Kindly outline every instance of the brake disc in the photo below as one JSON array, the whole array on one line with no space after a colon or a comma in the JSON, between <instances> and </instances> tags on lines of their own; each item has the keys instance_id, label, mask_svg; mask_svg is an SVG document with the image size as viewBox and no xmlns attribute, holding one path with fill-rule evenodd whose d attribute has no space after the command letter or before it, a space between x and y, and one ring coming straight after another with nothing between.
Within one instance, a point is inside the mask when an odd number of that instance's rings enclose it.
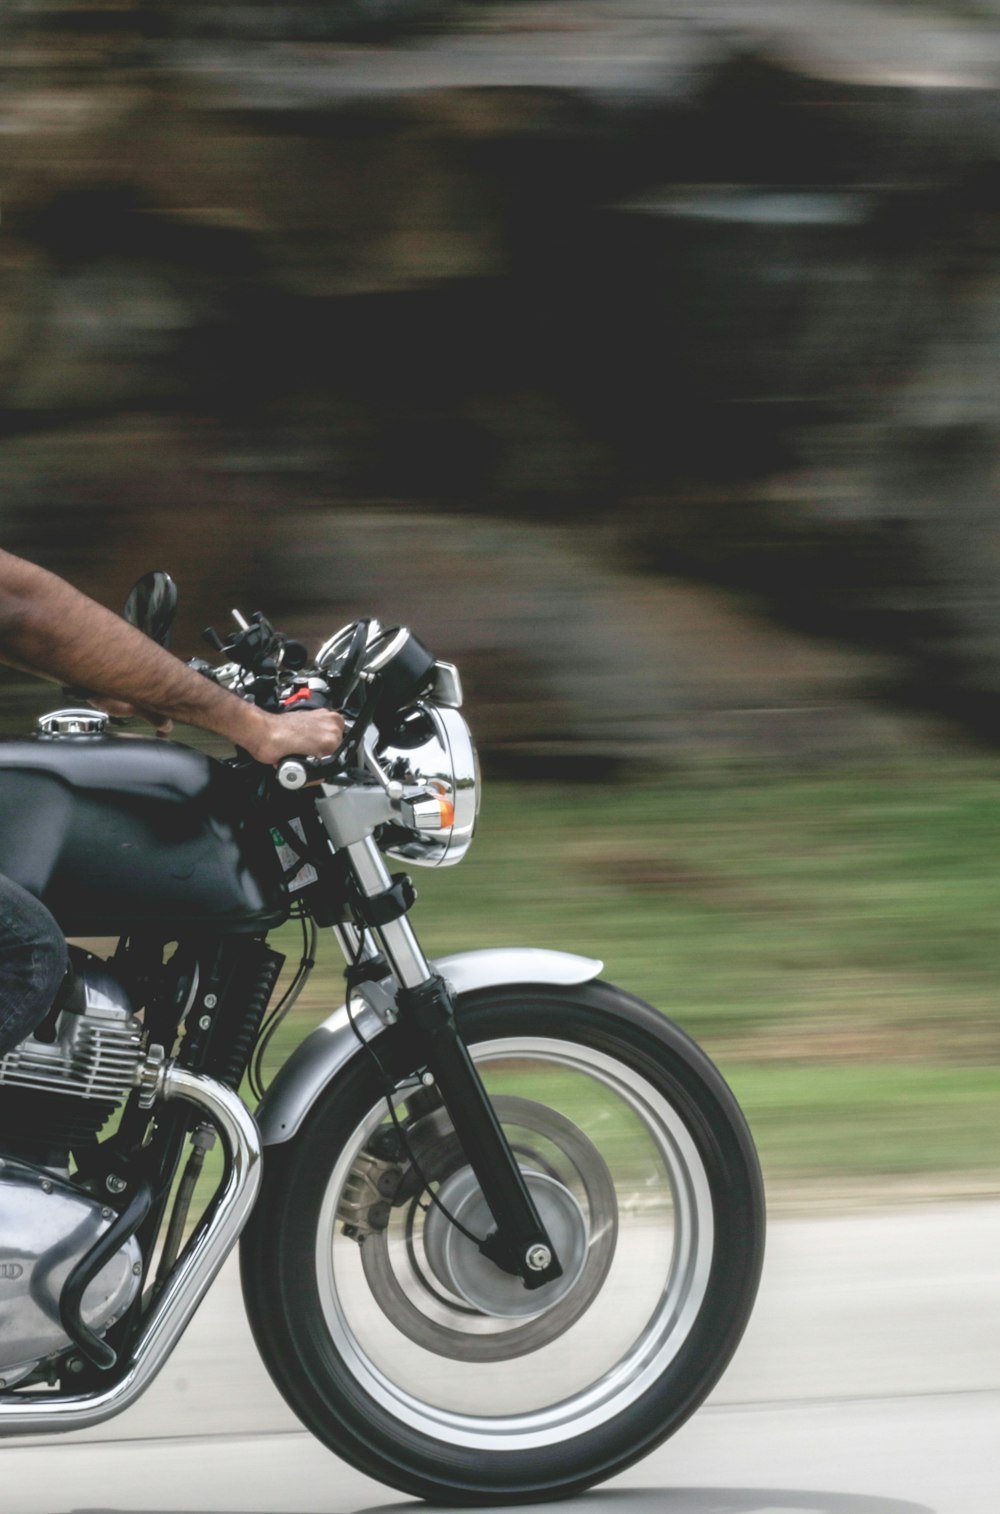
<instances>
[{"instance_id":1,"label":"brake disc","mask_svg":"<svg viewBox=\"0 0 1000 1514\"><path fill-rule=\"evenodd\" d=\"M602 1288L614 1255L619 1225L615 1187L603 1157L581 1129L543 1103L501 1094L492 1101L563 1266L563 1276L537 1290L526 1290L519 1277L511 1277L486 1259L436 1206L427 1206L423 1188L394 1210L387 1226L368 1235L361 1248L362 1265L371 1293L384 1315L410 1340L437 1355L457 1360L492 1362L512 1359L545 1346L567 1331L584 1313ZM485 1236L493 1222L478 1185L453 1134L446 1112L442 1108L418 1121L407 1134L417 1164L428 1179L437 1180L439 1201L476 1236Z\"/></svg>"}]
</instances>

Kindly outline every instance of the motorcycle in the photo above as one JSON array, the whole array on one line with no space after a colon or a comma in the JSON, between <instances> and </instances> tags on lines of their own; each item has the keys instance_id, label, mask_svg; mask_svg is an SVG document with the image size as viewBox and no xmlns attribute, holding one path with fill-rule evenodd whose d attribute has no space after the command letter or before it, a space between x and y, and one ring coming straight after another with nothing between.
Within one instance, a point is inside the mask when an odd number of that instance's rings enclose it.
<instances>
[{"instance_id":1,"label":"motorcycle","mask_svg":"<svg viewBox=\"0 0 1000 1514\"><path fill-rule=\"evenodd\" d=\"M304 1425L340 1457L384 1484L440 1503L515 1503L564 1497L621 1472L673 1433L704 1400L733 1354L753 1306L763 1255L764 1211L760 1171L746 1124L728 1087L703 1052L660 1012L600 978L600 961L549 949L484 949L426 960L410 920L414 885L386 862L450 867L464 858L475 832L481 784L456 668L435 658L408 629L359 620L331 637L314 658L258 613L212 641L222 664L192 661L206 676L274 712L325 706L345 711L345 743L335 757L262 768L242 752L225 762L175 743L115 734L101 711L71 707L41 718L35 737L0 742L0 869L44 900L68 937L117 940L108 959L71 945L71 972L44 1023L0 1062L0 1436L92 1427L127 1408L151 1384L237 1241L248 1322L270 1375ZM345 959L345 1002L301 1042L265 1087L264 1058L314 964L319 929L330 929ZM165 643L177 595L167 574L149 574L128 597L125 618ZM302 957L281 997L272 1003L285 958L267 938L291 918L302 932ZM195 1186L207 1173L211 1195L191 1211Z\"/></svg>"}]
</instances>

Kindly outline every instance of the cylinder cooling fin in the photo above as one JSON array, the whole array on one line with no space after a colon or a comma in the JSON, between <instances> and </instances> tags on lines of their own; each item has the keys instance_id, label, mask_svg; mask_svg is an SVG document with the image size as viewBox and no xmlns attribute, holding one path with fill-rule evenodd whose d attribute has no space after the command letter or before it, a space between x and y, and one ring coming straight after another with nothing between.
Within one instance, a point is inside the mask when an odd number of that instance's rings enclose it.
<instances>
[{"instance_id":1,"label":"cylinder cooling fin","mask_svg":"<svg viewBox=\"0 0 1000 1514\"><path fill-rule=\"evenodd\" d=\"M142 1029L122 983L108 965L93 957L77 955L73 988L49 1032L29 1036L0 1060L0 1147L40 1144L70 1148L93 1140L136 1083L138 1070L143 1060Z\"/></svg>"}]
</instances>

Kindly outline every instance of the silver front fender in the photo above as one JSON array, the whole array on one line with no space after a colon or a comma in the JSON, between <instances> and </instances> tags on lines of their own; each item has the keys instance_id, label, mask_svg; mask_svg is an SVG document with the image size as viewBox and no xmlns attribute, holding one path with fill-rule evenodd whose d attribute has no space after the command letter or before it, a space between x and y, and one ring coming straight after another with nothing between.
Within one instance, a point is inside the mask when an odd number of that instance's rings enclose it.
<instances>
[{"instance_id":1,"label":"silver front fender","mask_svg":"<svg viewBox=\"0 0 1000 1514\"><path fill-rule=\"evenodd\" d=\"M346 1007L342 1005L302 1042L278 1072L255 1114L264 1145L276 1145L293 1137L318 1096L358 1050L360 1045L349 1020ZM500 948L463 952L431 963L459 995L477 990L515 984L576 985L592 981L602 969L601 961L572 954L532 948ZM371 1007L357 999L353 1007L354 1025L366 1041L373 1041L387 1028Z\"/></svg>"}]
</instances>

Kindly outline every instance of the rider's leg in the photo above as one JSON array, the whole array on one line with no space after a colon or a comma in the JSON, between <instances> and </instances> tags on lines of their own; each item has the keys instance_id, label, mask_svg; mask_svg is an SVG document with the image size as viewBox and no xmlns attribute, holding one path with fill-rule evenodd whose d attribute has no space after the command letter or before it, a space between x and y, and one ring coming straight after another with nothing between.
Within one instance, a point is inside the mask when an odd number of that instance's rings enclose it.
<instances>
[{"instance_id":1,"label":"rider's leg","mask_svg":"<svg viewBox=\"0 0 1000 1514\"><path fill-rule=\"evenodd\" d=\"M8 878L0 874L0 1056L4 1055L25 1038L44 1017L53 1002L67 970L67 949L62 933L47 908L32 895Z\"/></svg>"}]
</instances>

